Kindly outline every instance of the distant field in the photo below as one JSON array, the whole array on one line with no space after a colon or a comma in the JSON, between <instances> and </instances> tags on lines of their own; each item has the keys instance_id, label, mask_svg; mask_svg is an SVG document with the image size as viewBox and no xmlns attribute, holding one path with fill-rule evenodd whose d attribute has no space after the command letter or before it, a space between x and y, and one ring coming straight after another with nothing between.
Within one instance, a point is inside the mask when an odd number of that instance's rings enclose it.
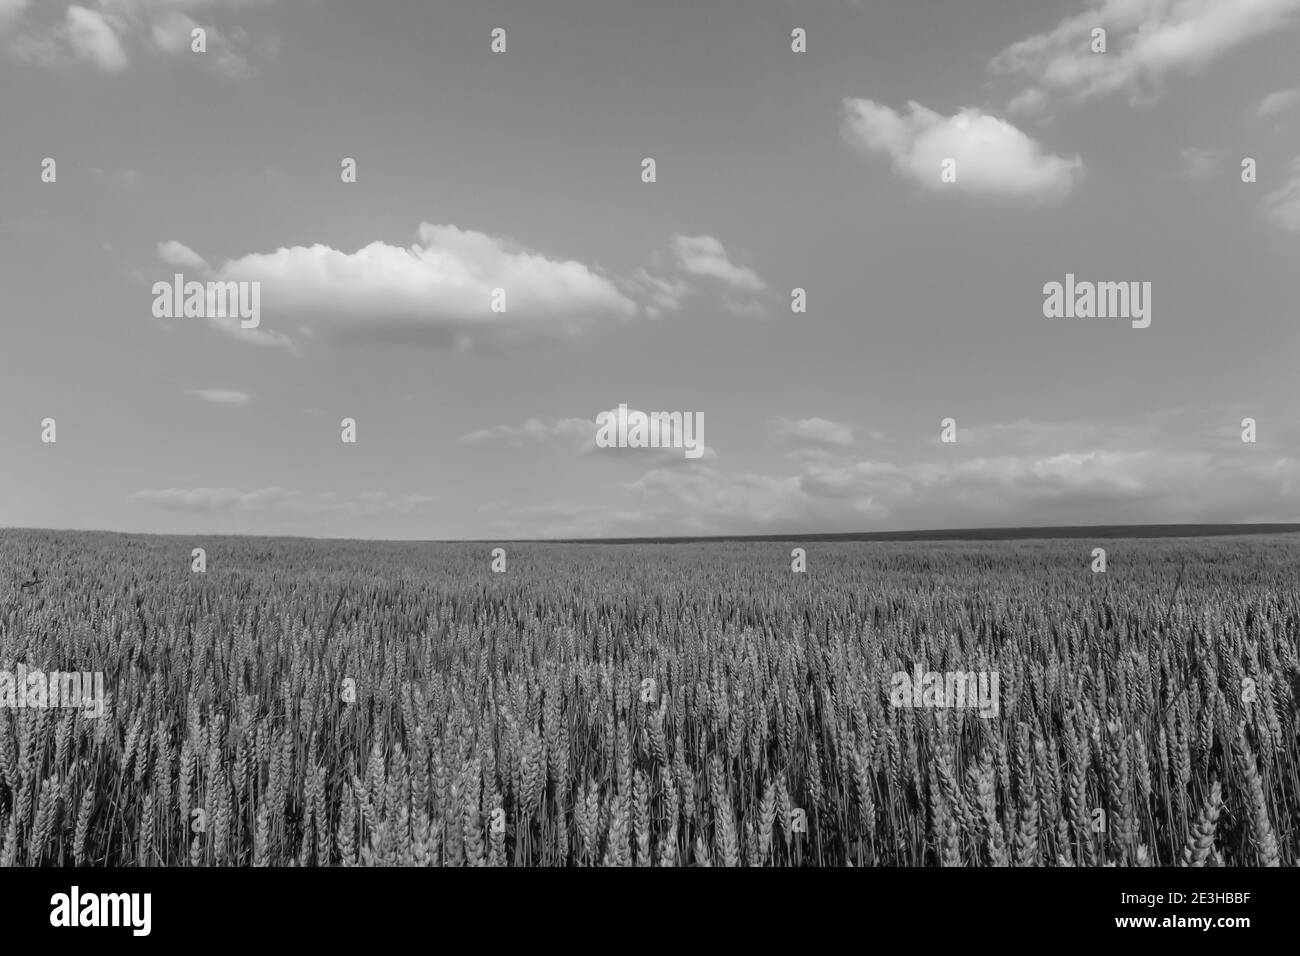
<instances>
[{"instance_id":1,"label":"distant field","mask_svg":"<svg viewBox=\"0 0 1300 956\"><path fill-rule=\"evenodd\" d=\"M1180 524L988 528L879 532L826 533L722 537L681 537L672 539L638 538L603 539L603 543L696 542L721 541L863 541L1002 541L1036 539L1090 539L1242 536L1259 534L1300 533L1300 524L1215 524L1193 525Z\"/></svg>"},{"instance_id":2,"label":"distant field","mask_svg":"<svg viewBox=\"0 0 1300 956\"><path fill-rule=\"evenodd\" d=\"M492 543L420 544L241 538L173 538L66 532L0 532L0 865L847 865L1294 865L1300 857L1300 534L1115 539L1096 529L1080 539L989 541L722 541L663 544L505 544L505 572L493 572ZM105 713L6 702L4 673L103 672ZM807 572L792 572L792 547L806 549ZM206 572L191 571L193 547L206 549ZM971 705L997 678L992 708ZM1094 547L1105 548L1106 572L1094 573Z\"/></svg>"}]
</instances>

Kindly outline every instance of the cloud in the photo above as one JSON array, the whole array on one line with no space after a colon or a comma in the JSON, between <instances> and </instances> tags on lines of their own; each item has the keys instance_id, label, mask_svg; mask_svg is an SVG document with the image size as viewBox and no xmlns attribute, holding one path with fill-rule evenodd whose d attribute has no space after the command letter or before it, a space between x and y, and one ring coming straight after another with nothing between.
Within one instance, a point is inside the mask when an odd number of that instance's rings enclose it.
<instances>
[{"instance_id":1,"label":"cloud","mask_svg":"<svg viewBox=\"0 0 1300 956\"><path fill-rule=\"evenodd\" d=\"M174 240L166 241L157 244L157 255L167 264L178 267L195 269L205 273L210 271L210 267L204 259L191 249L183 244Z\"/></svg>"},{"instance_id":2,"label":"cloud","mask_svg":"<svg viewBox=\"0 0 1300 956\"><path fill-rule=\"evenodd\" d=\"M764 281L754 269L734 263L720 240L710 235L688 236L676 233L666 249L652 252L650 259L654 272L640 267L621 285L643 305L648 316L659 319L664 313L680 311L686 297L700 293L703 286L694 280L703 279L720 291L720 305L730 314L747 318L765 315L769 311L765 300L771 299ZM674 271L681 273L673 277L663 274Z\"/></svg>"},{"instance_id":3,"label":"cloud","mask_svg":"<svg viewBox=\"0 0 1300 956\"><path fill-rule=\"evenodd\" d=\"M467 433L456 439L459 443L471 445L502 443L516 448L531 444L543 444L572 450L576 454L587 454L599 453L601 457L614 457L625 456L638 459L643 463L670 463L683 457L682 449L671 447L678 438L670 420L664 423L660 448L635 448L597 447L596 438L601 428L599 421L604 414L617 417L618 408L601 412L592 419L566 418L547 423L536 419L530 419L522 425L497 425ZM699 458L708 460L717 458L716 450L706 444ZM628 415L638 413L637 409L628 408ZM692 440L697 441L702 437L692 433Z\"/></svg>"},{"instance_id":4,"label":"cloud","mask_svg":"<svg viewBox=\"0 0 1300 956\"><path fill-rule=\"evenodd\" d=\"M241 317L233 312L225 317L209 316L206 320L213 327L235 338L242 343L257 346L282 348L293 354L300 354L296 342L286 334L266 328L264 323L258 327L243 328ZM240 281L232 278L222 276L219 270L214 270L206 260L183 243L173 240L157 243L156 252L159 258L172 267L191 270L191 274L185 277L185 282L200 281ZM174 274L161 277L155 276L148 279L151 289L155 280L173 284ZM259 322L264 309L265 299L258 290Z\"/></svg>"},{"instance_id":5,"label":"cloud","mask_svg":"<svg viewBox=\"0 0 1300 956\"><path fill-rule=\"evenodd\" d=\"M134 53L153 52L171 56L192 56L192 30L201 27L205 32L206 50L195 62L234 77L245 76L251 72L246 54L254 51L263 57L274 56L279 41L264 33L254 42L245 30L233 24L227 29L220 29L209 19L214 16L229 17L229 11L268 5L272 0L89 0L87 5L52 3L42 4L40 18L34 12L21 17L21 31L10 47L20 59L46 66L57 66L72 60L88 61L107 72L120 72L129 65L128 46ZM22 0L0 0L0 32L18 20L28 4ZM201 24L188 13L201 11L207 20Z\"/></svg>"},{"instance_id":6,"label":"cloud","mask_svg":"<svg viewBox=\"0 0 1300 956\"><path fill-rule=\"evenodd\" d=\"M1017 508L1026 506L1032 499L1123 496L1141 493L1145 487L1139 472L1164 469L1167 456L1143 452L1090 451L1049 455L978 457L950 463L933 462L917 464L904 468L890 462L866 461L803 476L800 487L810 495L832 498L852 498L881 499L895 509L916 498L949 495L961 507L988 511L999 506L1012 515L1011 502Z\"/></svg>"},{"instance_id":7,"label":"cloud","mask_svg":"<svg viewBox=\"0 0 1300 956\"><path fill-rule=\"evenodd\" d=\"M66 38L76 56L89 60L108 72L115 72L125 69L128 64L128 59L114 30L100 13L73 4L66 11Z\"/></svg>"},{"instance_id":8,"label":"cloud","mask_svg":"<svg viewBox=\"0 0 1300 956\"><path fill-rule=\"evenodd\" d=\"M170 54L179 55L191 49L192 31L200 25L187 15L178 11L173 11L153 22L151 29L151 39L157 48Z\"/></svg>"},{"instance_id":9,"label":"cloud","mask_svg":"<svg viewBox=\"0 0 1300 956\"><path fill-rule=\"evenodd\" d=\"M131 494L127 500L133 504L166 511L209 514L278 513L309 515L336 514L363 516L390 514L412 514L439 500L436 496L417 494L392 495L386 492L368 492L347 496L330 493L309 493L272 486L245 492L232 487L208 488L142 490Z\"/></svg>"},{"instance_id":10,"label":"cloud","mask_svg":"<svg viewBox=\"0 0 1300 956\"><path fill-rule=\"evenodd\" d=\"M766 288L765 283L752 269L735 265L730 260L722 243L711 235L689 236L677 234L672 239L672 252L679 267L692 275L717 279L739 290L750 292L759 292Z\"/></svg>"},{"instance_id":11,"label":"cloud","mask_svg":"<svg viewBox=\"0 0 1300 956\"><path fill-rule=\"evenodd\" d=\"M555 503L534 506L514 507L495 507L479 510L500 512L503 516L492 520L488 526L504 537L549 539L615 537L621 535L627 536L631 528L641 535L653 534L652 516L644 512L628 509L608 509L598 504Z\"/></svg>"},{"instance_id":12,"label":"cloud","mask_svg":"<svg viewBox=\"0 0 1300 956\"><path fill-rule=\"evenodd\" d=\"M1300 0L1090 0L1085 11L1061 20L1052 30L1020 40L1000 52L989 65L991 72L1029 85L1012 101L1018 113L1044 110L1055 96L1075 103L1116 93L1126 93L1133 104L1155 101L1172 75L1196 73L1240 46L1290 27L1300 6ZM1092 53L1092 31L1099 26L1107 31L1107 53Z\"/></svg>"},{"instance_id":13,"label":"cloud","mask_svg":"<svg viewBox=\"0 0 1300 956\"><path fill-rule=\"evenodd\" d=\"M1013 115L1035 114L1041 112L1047 105L1051 98L1040 89L1030 88L1021 92L1011 99L1007 105L1007 112Z\"/></svg>"},{"instance_id":14,"label":"cloud","mask_svg":"<svg viewBox=\"0 0 1300 956\"><path fill-rule=\"evenodd\" d=\"M1273 92L1265 96L1260 102L1256 110L1256 116L1261 119L1265 119L1277 116L1300 103L1300 88L1291 88Z\"/></svg>"},{"instance_id":15,"label":"cloud","mask_svg":"<svg viewBox=\"0 0 1300 956\"><path fill-rule=\"evenodd\" d=\"M950 189L968 193L1060 199L1069 193L1082 172L1082 158L1068 159L1045 152L1036 141L1005 121L976 109L965 109L947 118L912 100L905 115L870 100L846 98L842 130L845 140L865 153L881 153L890 157L895 171L932 190ZM956 182L944 183L941 178L943 162L950 158L956 161Z\"/></svg>"},{"instance_id":16,"label":"cloud","mask_svg":"<svg viewBox=\"0 0 1300 956\"><path fill-rule=\"evenodd\" d=\"M631 278L624 283L631 295L644 302L647 315L653 318L659 318L666 312L680 312L683 298L691 291L689 285L683 280L676 278L668 278L653 274L642 267L637 269Z\"/></svg>"},{"instance_id":17,"label":"cloud","mask_svg":"<svg viewBox=\"0 0 1300 956\"><path fill-rule=\"evenodd\" d=\"M681 310L683 299L696 291L686 278L663 274L676 267L686 274L717 279L726 291L721 305L735 316L765 314L766 283L751 269L732 264L721 242L710 236L674 236L668 254L656 250L650 258L656 272L640 266L628 276L604 275L577 261L552 259L509 240L450 225L420 224L416 241L408 248L377 241L350 253L319 244L242 255L217 266L177 239L158 243L157 254L164 263L198 272L211 281L259 281L262 289L263 330L244 330L235 322L220 323L222 328L249 343L295 346L303 336L345 341L493 350L576 337L598 323L644 315L655 318ZM504 291L504 312L492 309L496 289Z\"/></svg>"},{"instance_id":18,"label":"cloud","mask_svg":"<svg viewBox=\"0 0 1300 956\"><path fill-rule=\"evenodd\" d=\"M246 57L235 49L230 37L211 25L203 25L189 16L178 11L169 11L153 21L150 27L150 38L155 48L171 56L184 56L193 54L193 30L200 28L204 30L206 51L203 55L216 65L219 70L229 76L239 78L251 74L251 68ZM243 31L236 31L236 35L243 37Z\"/></svg>"},{"instance_id":19,"label":"cloud","mask_svg":"<svg viewBox=\"0 0 1300 956\"><path fill-rule=\"evenodd\" d=\"M578 261L548 258L510 241L450 225L420 224L417 242L408 248L377 241L350 253L319 244L249 254L228 261L214 271L221 281L259 281L262 286L263 321L338 340L469 348L495 348L577 336L598 322L635 317L639 307L609 280ZM493 312L494 289L505 290L505 312Z\"/></svg>"},{"instance_id":20,"label":"cloud","mask_svg":"<svg viewBox=\"0 0 1300 956\"><path fill-rule=\"evenodd\" d=\"M1270 444L1244 445L1239 436L1240 409L1165 410L1120 423L1019 421L993 424L961 432L958 445L896 453L887 458L853 458L836 454L803 456L794 474L731 473L707 464L688 469L656 468L623 485L616 509L636 514L637 521L622 528L611 510L593 511L588 526L604 517L607 536L634 536L643 525L657 534L725 534L991 527L999 526L1300 521L1300 459L1293 456L1295 434L1276 434Z\"/></svg>"},{"instance_id":21,"label":"cloud","mask_svg":"<svg viewBox=\"0 0 1300 956\"><path fill-rule=\"evenodd\" d=\"M778 418L773 422L775 433L779 438L800 442L845 447L853 443L853 427L848 424L835 422L817 417L797 420Z\"/></svg>"},{"instance_id":22,"label":"cloud","mask_svg":"<svg viewBox=\"0 0 1300 956\"><path fill-rule=\"evenodd\" d=\"M1289 178L1283 185L1267 194L1263 201L1264 214L1276 227L1288 232L1300 232L1300 155L1288 163L1287 172Z\"/></svg>"},{"instance_id":23,"label":"cloud","mask_svg":"<svg viewBox=\"0 0 1300 956\"><path fill-rule=\"evenodd\" d=\"M7 27L19 18L22 13L30 4L31 0L0 0L0 31L4 31Z\"/></svg>"},{"instance_id":24,"label":"cloud","mask_svg":"<svg viewBox=\"0 0 1300 956\"><path fill-rule=\"evenodd\" d=\"M576 418L569 418L546 424L538 419L531 419L520 426L498 425L468 433L459 437L458 442L465 444L485 444L499 442L515 447L522 447L527 443L539 443L570 448L577 453L587 447L594 447L594 438L597 427L595 421Z\"/></svg>"},{"instance_id":25,"label":"cloud","mask_svg":"<svg viewBox=\"0 0 1300 956\"><path fill-rule=\"evenodd\" d=\"M728 475L710 466L698 466L690 469L656 469L623 486L626 491L644 499L645 503L660 512L674 515L682 531L715 529L729 527L762 527L778 521L796 518L802 511L803 496L797 477L773 477L750 473Z\"/></svg>"},{"instance_id":26,"label":"cloud","mask_svg":"<svg viewBox=\"0 0 1300 956\"><path fill-rule=\"evenodd\" d=\"M1180 174L1183 178L1194 181L1200 181L1210 178L1219 168L1225 153L1223 149L1210 149L1195 147L1187 147L1180 152L1179 163Z\"/></svg>"},{"instance_id":27,"label":"cloud","mask_svg":"<svg viewBox=\"0 0 1300 956\"><path fill-rule=\"evenodd\" d=\"M228 405L243 405L250 401L252 396L242 391L218 389L202 389L198 390L190 390L190 393L209 402Z\"/></svg>"}]
</instances>

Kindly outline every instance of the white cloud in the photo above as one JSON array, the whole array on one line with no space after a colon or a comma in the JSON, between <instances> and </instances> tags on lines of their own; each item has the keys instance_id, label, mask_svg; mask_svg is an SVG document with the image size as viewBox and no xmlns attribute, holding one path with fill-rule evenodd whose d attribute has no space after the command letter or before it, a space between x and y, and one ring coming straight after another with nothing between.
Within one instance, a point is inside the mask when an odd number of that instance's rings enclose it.
<instances>
[{"instance_id":1,"label":"white cloud","mask_svg":"<svg viewBox=\"0 0 1300 956\"><path fill-rule=\"evenodd\" d=\"M1268 219L1277 227L1288 232L1300 232L1300 156L1296 156L1287 167L1289 178L1283 185L1267 194L1263 201L1263 208Z\"/></svg>"},{"instance_id":2,"label":"white cloud","mask_svg":"<svg viewBox=\"0 0 1300 956\"><path fill-rule=\"evenodd\" d=\"M803 442L843 447L853 444L853 429L851 425L832 421L817 417L796 420L781 418L774 420L775 435L780 438Z\"/></svg>"},{"instance_id":3,"label":"white cloud","mask_svg":"<svg viewBox=\"0 0 1300 956\"><path fill-rule=\"evenodd\" d=\"M233 337L245 344L266 347L282 348L294 354L298 354L298 347L294 340L284 333L269 329L263 323L261 327L243 328L241 318L234 313L225 317L210 317L206 320L215 328ZM183 243L173 240L157 243L156 252L160 259L174 268L189 269L193 274L185 277L186 282L200 281L199 276L209 280L221 278L205 259ZM150 279L151 288L154 280L172 283L173 276L160 277L155 276ZM259 321L266 302L259 290Z\"/></svg>"},{"instance_id":4,"label":"white cloud","mask_svg":"<svg viewBox=\"0 0 1300 956\"><path fill-rule=\"evenodd\" d=\"M66 38L76 56L89 60L108 72L115 72L125 69L129 61L115 31L101 14L83 7L74 5L67 8L66 15Z\"/></svg>"},{"instance_id":5,"label":"white cloud","mask_svg":"<svg viewBox=\"0 0 1300 956\"><path fill-rule=\"evenodd\" d=\"M451 225L420 224L417 243L407 248L376 241L349 254L322 244L281 248L271 253L252 253L226 262L216 270L216 279L261 282L263 324L276 323L343 340L385 341L406 344L491 348L578 335L596 322L634 317L639 307L611 282L577 261L551 259L509 241ZM492 312L493 290L504 289L506 312Z\"/></svg>"},{"instance_id":6,"label":"white cloud","mask_svg":"<svg viewBox=\"0 0 1300 956\"><path fill-rule=\"evenodd\" d=\"M1084 11L1061 20L1052 30L1026 38L1006 48L990 63L990 71L1029 84L1013 101L1018 111L1031 112L1042 109L1056 96L1075 102L1124 91L1134 104L1158 98L1169 76L1196 72L1250 41L1290 27L1300 6L1300 0L1091 0ZM1107 53L1093 53L1091 49L1092 30L1098 26L1107 30Z\"/></svg>"},{"instance_id":7,"label":"white cloud","mask_svg":"<svg viewBox=\"0 0 1300 956\"><path fill-rule=\"evenodd\" d=\"M236 390L214 389L191 390L191 394L210 402L217 404L236 405L243 405L252 399L250 394Z\"/></svg>"},{"instance_id":8,"label":"white cloud","mask_svg":"<svg viewBox=\"0 0 1300 956\"><path fill-rule=\"evenodd\" d=\"M718 279L737 289L750 292L757 292L765 289L765 284L755 271L746 267L738 266L731 262L722 243L712 236L704 235L690 237L678 234L673 237L672 250L678 265L687 272L693 275Z\"/></svg>"},{"instance_id":9,"label":"white cloud","mask_svg":"<svg viewBox=\"0 0 1300 956\"><path fill-rule=\"evenodd\" d=\"M1270 93L1262 99L1256 110L1256 117L1263 119L1274 117L1290 109L1300 103L1300 88L1291 88Z\"/></svg>"},{"instance_id":10,"label":"white cloud","mask_svg":"<svg viewBox=\"0 0 1300 956\"><path fill-rule=\"evenodd\" d=\"M206 272L210 270L208 263L194 251L180 242L173 240L157 243L157 254L163 261L170 265L182 268L189 268Z\"/></svg>"},{"instance_id":11,"label":"white cloud","mask_svg":"<svg viewBox=\"0 0 1300 956\"><path fill-rule=\"evenodd\" d=\"M965 109L947 118L912 100L905 115L870 100L845 98L842 132L848 142L865 152L889 155L897 172L932 190L950 189L969 193L1061 199L1070 192L1083 169L1082 158L1068 159L1045 152L1037 142L1011 124L976 109ZM956 182L944 183L941 178L944 160L955 159Z\"/></svg>"},{"instance_id":12,"label":"white cloud","mask_svg":"<svg viewBox=\"0 0 1300 956\"><path fill-rule=\"evenodd\" d=\"M142 490L127 496L132 504L169 511L216 514L251 513L283 513L309 515L336 514L367 516L386 514L409 514L423 510L440 499L435 496L416 494L395 495L385 492L367 492L346 496L327 492L310 493L273 486L244 492L233 487Z\"/></svg>"}]
</instances>

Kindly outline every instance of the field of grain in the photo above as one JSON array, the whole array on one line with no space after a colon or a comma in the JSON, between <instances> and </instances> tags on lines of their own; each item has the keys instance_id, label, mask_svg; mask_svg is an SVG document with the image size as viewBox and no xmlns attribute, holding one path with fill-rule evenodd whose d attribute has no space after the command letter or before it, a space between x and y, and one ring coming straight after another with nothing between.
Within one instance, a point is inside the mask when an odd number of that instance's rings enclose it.
<instances>
[{"instance_id":1,"label":"field of grain","mask_svg":"<svg viewBox=\"0 0 1300 956\"><path fill-rule=\"evenodd\" d=\"M1300 539L1293 535L1206 539L808 544L808 572L792 573L789 543L506 545L506 572L491 571L491 544L401 544L238 538L189 539L59 532L0 532L0 670L103 671L109 698L102 718L60 708L0 708L0 865L169 866L505 865L766 866L1293 866L1300 855L1300 658ZM890 675L921 670L997 673L1000 711L894 706ZM1107 547L1107 572L1090 570L1095 544ZM207 572L191 571L193 546L206 548Z\"/></svg>"}]
</instances>

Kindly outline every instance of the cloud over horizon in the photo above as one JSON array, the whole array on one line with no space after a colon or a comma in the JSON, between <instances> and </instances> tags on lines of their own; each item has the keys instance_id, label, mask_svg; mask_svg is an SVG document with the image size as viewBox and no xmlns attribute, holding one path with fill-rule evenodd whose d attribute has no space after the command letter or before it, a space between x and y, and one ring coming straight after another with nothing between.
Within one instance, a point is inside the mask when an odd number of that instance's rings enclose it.
<instances>
[{"instance_id":1,"label":"cloud over horizon","mask_svg":"<svg viewBox=\"0 0 1300 956\"><path fill-rule=\"evenodd\" d=\"M341 495L330 492L309 493L277 486L269 486L246 491L231 487L214 487L146 489L132 493L128 499L131 504L162 510L209 514L259 513L281 513L311 515L334 514L352 515L409 514L417 512L438 501L439 497L421 494L392 494L384 491L364 492L352 495Z\"/></svg>"},{"instance_id":2,"label":"cloud over horizon","mask_svg":"<svg viewBox=\"0 0 1300 956\"><path fill-rule=\"evenodd\" d=\"M958 443L936 455L934 449L893 450L888 457L837 453L804 455L793 473L777 474L700 465L689 469L653 468L623 485L622 514L631 518L625 522L605 515L606 536L634 536L637 528L653 526L679 534L781 533L1100 524L1300 522L1300 459L1284 453L1285 435L1269 449L1241 443L1235 414L1224 409L1222 426L1207 432L1201 425L1207 414L1173 410L1151 414L1124 427L1108 428L1085 422L1005 421L963 430ZM516 514L513 528L528 531L527 514Z\"/></svg>"}]
</instances>

